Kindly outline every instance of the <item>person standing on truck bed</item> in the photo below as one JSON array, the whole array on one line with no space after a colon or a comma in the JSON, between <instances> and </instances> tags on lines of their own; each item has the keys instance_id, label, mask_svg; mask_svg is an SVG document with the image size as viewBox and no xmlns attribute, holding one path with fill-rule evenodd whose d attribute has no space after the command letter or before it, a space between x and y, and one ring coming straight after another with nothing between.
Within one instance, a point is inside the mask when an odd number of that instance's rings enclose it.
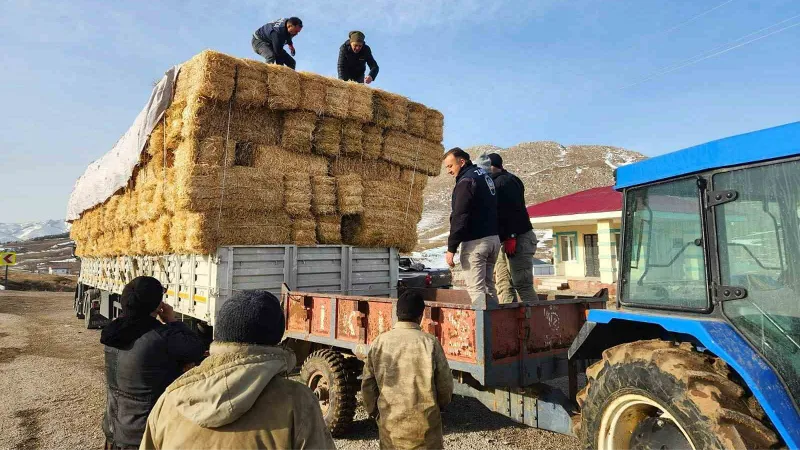
<instances>
[{"instance_id":1,"label":"person standing on truck bed","mask_svg":"<svg viewBox=\"0 0 800 450\"><path fill-rule=\"evenodd\" d=\"M456 181L451 200L450 231L447 243L446 263L454 268L454 255L460 246L460 260L467 289L474 302L480 294L485 294L488 301L495 301L497 293L494 282L494 270L501 244L498 235L497 210L497 197L493 180L486 171L473 164L468 153L456 147L445 153L444 164L448 172Z\"/></svg>"},{"instance_id":2,"label":"person standing on truck bed","mask_svg":"<svg viewBox=\"0 0 800 450\"><path fill-rule=\"evenodd\" d=\"M124 287L121 297L122 315L103 329L100 340L105 346L105 370L107 390L107 403L103 421L103 428L106 438L106 449L138 448L144 432L147 418L157 399L174 380L179 377L185 365L200 362L206 347L201 339L183 323L176 320L174 310L162 301L165 289L157 279L150 277L136 277Z\"/></svg>"},{"instance_id":3,"label":"person standing on truck bed","mask_svg":"<svg viewBox=\"0 0 800 450\"><path fill-rule=\"evenodd\" d=\"M524 193L524 184L519 178L504 169L502 157L496 153L492 153L487 156L491 164L489 168L497 194L498 233L502 246L494 272L499 302L504 303L516 302L518 296L522 302L538 300L533 283L533 257L536 250L537 240L527 210Z\"/></svg>"},{"instance_id":4,"label":"person standing on truck bed","mask_svg":"<svg viewBox=\"0 0 800 450\"><path fill-rule=\"evenodd\" d=\"M380 334L372 344L365 362L362 378L363 403L369 415L378 418L380 449L443 449L441 410L450 403L453 391L452 373L441 345L433 335L423 332L420 326L425 306L422 296L417 292L408 291L401 295L396 304L397 322L390 331Z\"/></svg>"},{"instance_id":5,"label":"person standing on truck bed","mask_svg":"<svg viewBox=\"0 0 800 450\"><path fill-rule=\"evenodd\" d=\"M360 31L350 31L348 39L340 47L338 62L338 79L346 81L352 81L360 83L369 84L375 80L379 71L379 67L372 54L370 46L365 43L365 35ZM365 78L366 66L369 66L370 70L369 74Z\"/></svg>"},{"instance_id":6,"label":"person standing on truck bed","mask_svg":"<svg viewBox=\"0 0 800 450\"><path fill-rule=\"evenodd\" d=\"M277 21L268 23L256 30L252 38L252 45L254 52L265 58L267 63L287 66L293 69L296 67L296 61L292 58L296 54L293 44L292 38L298 34L302 29L303 25L301 20L295 16L288 19L278 19ZM283 49L284 45L288 45L291 53L291 56Z\"/></svg>"},{"instance_id":7,"label":"person standing on truck bed","mask_svg":"<svg viewBox=\"0 0 800 450\"><path fill-rule=\"evenodd\" d=\"M218 312L214 330L215 340L211 345L209 357L175 381L158 400L148 419L141 449L335 449L334 442L323 418L318 399L310 389L302 384L285 378L286 373L292 370L296 362L294 353L277 346L285 331L284 314L277 298L267 291L239 291L225 302Z\"/></svg>"}]
</instances>

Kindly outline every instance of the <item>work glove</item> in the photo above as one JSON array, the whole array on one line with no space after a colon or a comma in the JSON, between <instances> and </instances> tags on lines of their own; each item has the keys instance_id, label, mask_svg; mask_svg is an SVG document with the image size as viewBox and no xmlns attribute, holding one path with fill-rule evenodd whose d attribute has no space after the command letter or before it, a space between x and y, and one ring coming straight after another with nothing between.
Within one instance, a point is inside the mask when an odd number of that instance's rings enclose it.
<instances>
[{"instance_id":1,"label":"work glove","mask_svg":"<svg viewBox=\"0 0 800 450\"><path fill-rule=\"evenodd\" d=\"M294 44L289 44L290 54L294 57L296 53L295 49L293 45Z\"/></svg>"},{"instance_id":2,"label":"work glove","mask_svg":"<svg viewBox=\"0 0 800 450\"><path fill-rule=\"evenodd\" d=\"M516 237L513 237L509 238L503 242L503 247L506 254L510 257L514 256L516 251L517 240Z\"/></svg>"}]
</instances>

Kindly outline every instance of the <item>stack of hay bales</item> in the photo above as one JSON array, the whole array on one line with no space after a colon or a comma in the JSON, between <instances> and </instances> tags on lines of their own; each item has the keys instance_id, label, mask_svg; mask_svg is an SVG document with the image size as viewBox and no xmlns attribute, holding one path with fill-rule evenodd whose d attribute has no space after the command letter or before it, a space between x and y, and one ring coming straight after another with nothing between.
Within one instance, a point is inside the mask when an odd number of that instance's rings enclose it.
<instances>
[{"instance_id":1,"label":"stack of hay bales","mask_svg":"<svg viewBox=\"0 0 800 450\"><path fill-rule=\"evenodd\" d=\"M81 256L208 254L225 245L295 244L300 245L335 244L397 247L406 252L416 245L416 225L422 214L422 192L429 176L438 175L444 150L442 146L443 116L438 112L403 97L355 83L340 81L206 50L182 65L174 90L173 99L162 120L153 131L128 184L103 203L83 212L70 231Z\"/></svg>"}]
</instances>

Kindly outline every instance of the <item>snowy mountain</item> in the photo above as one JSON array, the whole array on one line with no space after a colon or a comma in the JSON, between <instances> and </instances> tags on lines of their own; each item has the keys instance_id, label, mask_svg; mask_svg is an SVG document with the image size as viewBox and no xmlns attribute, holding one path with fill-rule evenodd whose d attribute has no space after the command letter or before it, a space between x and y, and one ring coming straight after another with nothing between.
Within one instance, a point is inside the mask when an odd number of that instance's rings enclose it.
<instances>
[{"instance_id":1,"label":"snowy mountain","mask_svg":"<svg viewBox=\"0 0 800 450\"><path fill-rule=\"evenodd\" d=\"M69 224L62 220L50 220L41 222L9 223L0 223L0 243L16 241L23 241L39 237L53 235L61 234L69 231Z\"/></svg>"}]
</instances>

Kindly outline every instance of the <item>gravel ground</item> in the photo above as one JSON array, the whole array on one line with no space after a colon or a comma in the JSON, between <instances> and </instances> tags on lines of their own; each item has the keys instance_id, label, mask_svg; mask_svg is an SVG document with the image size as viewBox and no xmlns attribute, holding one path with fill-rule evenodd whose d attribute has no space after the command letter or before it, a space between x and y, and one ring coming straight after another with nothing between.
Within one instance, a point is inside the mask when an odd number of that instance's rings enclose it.
<instances>
[{"instance_id":1,"label":"gravel ground","mask_svg":"<svg viewBox=\"0 0 800 450\"><path fill-rule=\"evenodd\" d=\"M75 318L72 308L72 294L66 293L0 291L0 392L4 392L0 412L0 449L75 448L102 448L103 437L100 425L105 401L102 347L99 343L99 331L82 329L83 322ZM446 447L454 449L517 448L544 449L569 449L578 447L578 441L574 438L523 426L490 411L473 399L457 397L443 414ZM360 408L348 438L335 440L339 449L378 449L377 426Z\"/></svg>"}]
</instances>

